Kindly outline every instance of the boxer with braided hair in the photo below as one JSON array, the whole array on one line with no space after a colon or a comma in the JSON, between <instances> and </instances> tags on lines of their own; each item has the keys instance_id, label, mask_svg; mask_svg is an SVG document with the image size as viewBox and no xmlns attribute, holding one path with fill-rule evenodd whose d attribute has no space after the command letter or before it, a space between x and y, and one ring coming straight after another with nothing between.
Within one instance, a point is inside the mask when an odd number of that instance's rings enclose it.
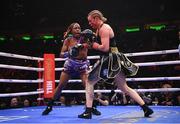
<instances>
[{"instance_id":1,"label":"boxer with braided hair","mask_svg":"<svg viewBox=\"0 0 180 124\"><path fill-rule=\"evenodd\" d=\"M60 57L67 58L67 59L64 64L64 70L61 72L60 81L57 87L56 88L55 93L53 97L48 103L46 108L42 113L42 115L48 115L52 110L53 105L56 100L59 100L61 93L62 89L67 85L69 79L72 77L80 76L81 79L84 87L87 82L87 74L89 63L89 62L87 59L88 46L86 42L84 42L82 37L81 34L81 28L79 24L77 23L72 23L67 29L67 30L64 34L64 38L63 45L61 50ZM101 114L95 107L92 112L92 113L96 115L100 115Z\"/></svg>"}]
</instances>

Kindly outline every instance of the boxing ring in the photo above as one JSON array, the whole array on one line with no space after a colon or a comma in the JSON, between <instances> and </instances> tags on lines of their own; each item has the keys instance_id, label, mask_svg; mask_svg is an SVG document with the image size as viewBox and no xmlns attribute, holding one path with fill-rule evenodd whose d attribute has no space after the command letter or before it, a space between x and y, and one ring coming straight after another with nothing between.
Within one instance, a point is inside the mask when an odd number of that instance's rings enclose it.
<instances>
[{"instance_id":1,"label":"boxing ring","mask_svg":"<svg viewBox=\"0 0 180 124\"><path fill-rule=\"evenodd\" d=\"M23 108L9 109L0 110L0 123L9 123L7 124L14 123L180 123L180 106L150 106L154 111L150 118L145 118L142 111L139 106L134 105L130 106L98 106L98 110L102 111L102 116L93 116L92 119L81 119L76 116L84 111L84 105L73 105L71 106L54 106L52 112L47 116L40 115L45 108L45 106L27 107ZM35 71L39 74L39 78L35 80L7 79L0 79L0 83L38 83L39 88L35 91L27 92L23 92L19 91L18 93L1 93L0 98L2 99L6 97L25 96L38 95L39 106L44 99L43 96L44 90L42 86L43 80L43 73L44 69L41 65L41 63L39 67L29 67L12 65L0 64L0 68L10 69L14 69L30 71ZM130 53L124 54L129 57L140 56L156 55L169 54L180 54L180 49L175 49L171 50L154 51L146 52ZM180 80L180 77L153 77L131 78L126 78L127 82L144 81L160 81L173 80L177 81ZM0 52L0 56L13 58L18 59L24 59L42 62L44 61L44 58L20 55L9 53ZM134 63L141 67L146 66L176 65L180 64L180 60L175 60L171 61L148 62L142 63ZM144 89L134 89L138 92L173 92L180 91L179 87L175 88L166 88ZM62 93L85 93L85 90L63 90ZM112 90L95 90L95 92L110 93ZM98 59L100 56L88 56L88 60L94 59ZM63 61L66 59L59 58L55 58L55 61ZM69 82L81 82L81 80L69 80ZM63 68L55 68L55 71L62 71ZM119 90L113 90L116 92L122 92ZM55 80L56 84L60 80Z\"/></svg>"},{"instance_id":2,"label":"boxing ring","mask_svg":"<svg viewBox=\"0 0 180 124\"><path fill-rule=\"evenodd\" d=\"M61 124L66 123L64 124L87 123L117 123L132 123L130 124L137 123L170 123L168 124L176 123L180 123L180 118L179 120L180 114L180 107L174 106L175 107L169 106L149 106L154 110L154 114L149 118L144 118L143 113L138 106L99 106L98 109L102 112L102 116L95 116L94 115L92 119L81 119L76 116L83 111L83 106L76 106L66 107L58 106L60 107L55 106L52 112L47 116L42 116L41 114L45 107L43 106L39 106L41 107L32 107L15 109L1 110L0 113L0 123L8 123L6 124L19 123L32 123L34 124L39 123L43 124L50 123L56 123Z\"/></svg>"}]
</instances>

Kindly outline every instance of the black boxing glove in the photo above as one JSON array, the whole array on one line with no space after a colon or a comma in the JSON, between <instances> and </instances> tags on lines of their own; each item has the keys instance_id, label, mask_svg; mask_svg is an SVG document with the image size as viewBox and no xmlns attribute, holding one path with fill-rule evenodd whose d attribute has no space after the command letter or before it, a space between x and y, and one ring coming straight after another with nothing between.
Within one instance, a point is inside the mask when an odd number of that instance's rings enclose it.
<instances>
[{"instance_id":1,"label":"black boxing glove","mask_svg":"<svg viewBox=\"0 0 180 124\"><path fill-rule=\"evenodd\" d=\"M72 57L73 58L78 56L79 54L79 50L85 47L81 44L77 44L69 50L69 54L71 58Z\"/></svg>"},{"instance_id":2,"label":"black boxing glove","mask_svg":"<svg viewBox=\"0 0 180 124\"><path fill-rule=\"evenodd\" d=\"M94 42L98 39L97 38L95 34L92 30L88 29L85 29L85 30L81 32L81 39L83 43L87 43L91 48L93 43Z\"/></svg>"}]
</instances>

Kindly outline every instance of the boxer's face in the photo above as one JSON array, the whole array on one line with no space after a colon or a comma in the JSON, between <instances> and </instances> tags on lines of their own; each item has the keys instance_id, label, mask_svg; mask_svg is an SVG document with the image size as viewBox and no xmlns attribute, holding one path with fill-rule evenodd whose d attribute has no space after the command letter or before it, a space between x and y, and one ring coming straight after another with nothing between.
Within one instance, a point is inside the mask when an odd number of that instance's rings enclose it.
<instances>
[{"instance_id":1,"label":"boxer's face","mask_svg":"<svg viewBox=\"0 0 180 124\"><path fill-rule=\"evenodd\" d=\"M94 29L97 29L98 28L97 23L96 17L88 16L88 18L87 18L90 26Z\"/></svg>"},{"instance_id":2,"label":"boxer's face","mask_svg":"<svg viewBox=\"0 0 180 124\"><path fill-rule=\"evenodd\" d=\"M73 35L78 36L79 36L81 32L81 28L79 24L78 23L74 24L74 25L72 29L72 31Z\"/></svg>"}]
</instances>

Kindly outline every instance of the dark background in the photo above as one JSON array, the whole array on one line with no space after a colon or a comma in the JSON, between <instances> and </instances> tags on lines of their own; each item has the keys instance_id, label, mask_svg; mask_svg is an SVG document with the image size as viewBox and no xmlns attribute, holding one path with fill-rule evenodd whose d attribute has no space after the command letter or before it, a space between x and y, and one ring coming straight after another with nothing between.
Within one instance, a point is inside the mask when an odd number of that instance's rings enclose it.
<instances>
[{"instance_id":1,"label":"dark background","mask_svg":"<svg viewBox=\"0 0 180 124\"><path fill-rule=\"evenodd\" d=\"M180 11L179 7L178 0L174 1L170 0L157 0L159 1L151 0L137 0L135 1L129 0L74 0L1 0L0 11L1 18L0 21L0 26L1 30L11 31L13 30L17 30L25 32L30 32L35 31L43 27L43 31L48 31L44 28L50 28L54 30L56 29L61 31L65 28L71 23L75 21L79 22L83 27L88 27L86 18L88 13L89 12L94 9L98 9L103 12L104 16L108 18L110 24L118 29L122 25L137 24L161 21L167 21L178 20L180 16Z\"/></svg>"},{"instance_id":2,"label":"dark background","mask_svg":"<svg viewBox=\"0 0 180 124\"><path fill-rule=\"evenodd\" d=\"M82 29L90 28L88 25L86 17L89 12L94 9L100 10L108 19L107 23L111 25L117 35L119 47L125 52L130 52L141 51L145 49L136 49L141 43L141 47L143 47L145 43L147 47L153 39L158 42L163 42L162 45L164 45L164 41L158 37L163 37L166 39L173 39L173 43L177 48L178 40L178 34L180 19L180 8L177 0L156 0L138 0L134 1L126 0L1 0L0 9L0 36L7 36L6 40L1 45L1 51L29 55L37 56L41 56L45 52L49 52L54 53L58 56L62 43L61 41L63 33L66 29L72 22L77 22L81 24ZM156 23L166 23L168 29L162 32L144 31L144 25L152 24ZM128 33L124 32L125 28L136 26L141 27L142 31L135 33ZM39 38L39 34L50 34L55 36L54 39L49 41ZM32 37L31 41L21 41L20 37L24 35L29 35ZM159 47L162 49L170 49L169 44L166 45L169 47ZM148 48L144 50L154 50L152 49ZM171 30L171 33L168 31Z\"/></svg>"}]
</instances>

